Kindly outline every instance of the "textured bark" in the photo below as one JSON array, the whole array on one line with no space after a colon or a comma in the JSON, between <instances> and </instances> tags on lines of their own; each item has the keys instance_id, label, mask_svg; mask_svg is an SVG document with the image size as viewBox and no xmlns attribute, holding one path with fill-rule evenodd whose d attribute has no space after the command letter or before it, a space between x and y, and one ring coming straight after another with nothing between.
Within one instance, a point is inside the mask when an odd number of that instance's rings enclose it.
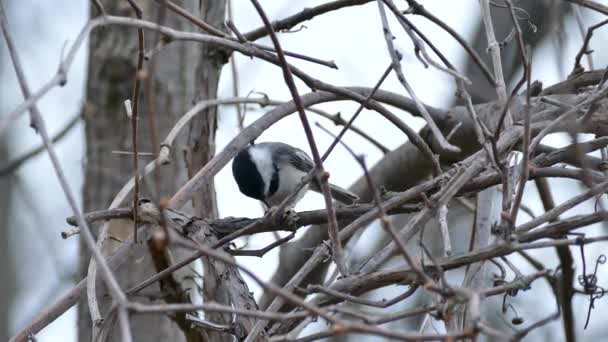
<instances>
[{"instance_id":1,"label":"textured bark","mask_svg":"<svg viewBox=\"0 0 608 342\"><path fill-rule=\"evenodd\" d=\"M2 192L0 196L0 231L3 237L0 240L0 340L4 341L8 340L12 332L10 328L11 324L13 298L16 296L16 277L15 262L14 258L15 254L11 243L13 231L10 224L11 220L11 206L14 180L12 174L4 177L0 178L0 188ZM6 163L9 159L9 140L7 136L0 139L0 164ZM3 73L3 51L0 49L0 79L2 79ZM6 103L2 98L2 93L0 93L0 103ZM0 106L0 109L7 109L3 106Z\"/></svg>"},{"instance_id":2,"label":"textured bark","mask_svg":"<svg viewBox=\"0 0 608 342\"><path fill-rule=\"evenodd\" d=\"M192 120L189 128L187 146L189 172L194 174L208 162L215 154L215 136L217 128L217 107L209 107ZM201 45L201 53L206 62L200 63L196 69L196 78L197 100L212 99L217 97L217 89L222 66L227 62L227 51L206 45ZM218 216L215 188L212 183L207 188L203 189L194 198L194 206L197 214L214 218ZM211 0L201 1L201 7L205 9L201 19L215 27L223 27L226 6L225 1Z\"/></svg>"},{"instance_id":3,"label":"textured bark","mask_svg":"<svg viewBox=\"0 0 608 342\"><path fill-rule=\"evenodd\" d=\"M91 36L90 45L89 75L87 84L86 139L87 146L84 197L84 211L107 208L114 196L132 175L132 157L112 155L111 150L132 150L130 122L125 114L124 100L132 98L133 85L137 60L137 30L120 27L95 31ZM199 77L198 65L208 65L208 72L217 67L217 63L209 63L208 54L202 51L200 44L186 43L173 43L154 55L155 70L148 72L142 90L148 81L153 99L146 99L143 90L140 105L138 131L139 151L153 152L148 113L155 113L157 137L163 138L179 117L189 109L193 101L202 98L215 97L219 68L212 77ZM184 336L175 323L163 315L139 315L131 317L132 330L135 341L183 341ZM173 163L160 169L160 198L171 196L179 186L185 182L187 174L181 151L186 148L186 138L176 141ZM130 287L157 272L148 252L123 266L116 275L123 289ZM82 299L79 306L78 324L80 341L91 341L91 324L86 299ZM135 16L127 1L117 0L101 1L109 14ZM132 222L123 221L112 224L110 236L124 237L132 232ZM157 20L159 7L152 1L140 2L145 20ZM165 24L183 30L192 28L184 19L165 12ZM135 299L141 302L159 300L160 288L156 283ZM180 4L196 15L209 9L205 5L195 0ZM141 195L156 198L154 180L141 187ZM82 247L81 264L82 275L86 275L89 253ZM105 290L100 285L99 298L103 306L102 313L108 309L108 297ZM146 35L146 46L149 51L155 42L154 35ZM200 95L200 90L207 81L209 90ZM108 252L115 247L109 243L104 246L104 252ZM91 15L97 15L93 7Z\"/></svg>"},{"instance_id":4,"label":"textured bark","mask_svg":"<svg viewBox=\"0 0 608 342\"><path fill-rule=\"evenodd\" d=\"M187 163L189 175L193 175L201 169L215 154L215 136L217 128L217 107L210 107L194 118L189 127L187 139ZM216 302L229 305L232 301L236 306L229 284L240 278L239 272L235 267L227 265L220 261L202 258L204 272L203 291L203 300ZM198 95L198 100L214 98L216 97L221 68L227 61L227 51L202 44L201 48L203 56L207 62L198 64L196 71L196 80ZM216 195L214 183L210 183L195 195L192 202L197 216L207 218L217 218L218 214ZM200 5L206 9L200 18L215 27L222 29L226 13L226 3L222 0L203 0ZM230 324L232 320L232 314L209 313L205 316L210 321L222 324ZM225 334L213 332L207 332L211 341L233 341L232 336ZM245 332L250 330L252 323L245 323ZM242 284L246 286L243 280Z\"/></svg>"},{"instance_id":5,"label":"textured bark","mask_svg":"<svg viewBox=\"0 0 608 342\"><path fill-rule=\"evenodd\" d=\"M0 340L4 341L8 340L12 332L10 328L11 324L12 310L13 299L16 297L16 285L15 254L11 244L12 236L12 230L10 225L11 219L11 210L13 187L14 181L11 174L0 178L0 189L2 189L0 197L0 231L4 237L0 241ZM0 80L5 80L7 73L12 71L6 49L6 44L0 44ZM9 161L9 148L10 138L6 135L0 138L0 166ZM9 109L6 104L10 103L6 97L6 92L0 92L0 112L6 113ZM10 11L10 7L5 9Z\"/></svg>"}]
</instances>

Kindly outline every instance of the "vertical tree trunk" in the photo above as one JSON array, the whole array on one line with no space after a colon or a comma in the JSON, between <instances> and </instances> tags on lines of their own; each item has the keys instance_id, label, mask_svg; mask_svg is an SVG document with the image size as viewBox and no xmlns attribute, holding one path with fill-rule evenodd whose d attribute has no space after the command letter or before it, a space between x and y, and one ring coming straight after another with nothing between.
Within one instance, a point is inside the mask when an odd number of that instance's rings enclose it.
<instances>
[{"instance_id":1,"label":"vertical tree trunk","mask_svg":"<svg viewBox=\"0 0 608 342\"><path fill-rule=\"evenodd\" d=\"M11 240L12 240L11 213L12 196L14 179L12 174L7 176L0 178L0 188L3 192L0 196L0 232L2 232L2 239L0 239L0 340L4 341L8 340L12 333L11 328L13 313L12 306L16 293L16 273L14 256L15 252L12 247ZM9 159L8 139L4 137L0 139L0 165L4 165ZM0 103L3 103L1 95L0 97ZM2 74L2 70L0 68L0 78ZM2 58L1 51L0 52L0 59Z\"/></svg>"},{"instance_id":2,"label":"vertical tree trunk","mask_svg":"<svg viewBox=\"0 0 608 342\"><path fill-rule=\"evenodd\" d=\"M90 46L89 75L87 85L87 108L85 117L87 149L84 194L84 211L106 208L118 191L132 175L132 156L111 154L113 150L132 151L130 123L126 115L123 102L132 97L138 50L137 30L122 27L100 28L91 35ZM154 71L147 70L145 82L149 82L151 99L141 98L138 129L139 152L154 152L148 115L153 112L158 130L157 137L161 141L180 116L190 108L193 101L208 98L215 98L221 65L205 47L195 43L174 42L155 54ZM185 338L174 322L162 315L131 316L132 333L136 341L181 341ZM187 171L182 153L186 147L186 138L176 141L172 164L161 168L160 197L169 197L186 180ZM214 111L204 116L202 129L190 129L188 142L197 141L196 148L190 153L199 152L202 165L214 152L216 119ZM156 272L150 257L147 253L136 257L117 272L117 277L123 289L133 286ZM223 1L206 1L191 0L179 3L190 12L205 19L209 16L217 21L223 21ZM80 302L78 324L80 341L90 341L92 330L88 307L85 299ZM134 16L133 11L126 0L104 0L103 4L108 14ZM192 26L185 20L167 11L164 15L166 25L178 29L191 30ZM154 1L138 2L142 8L144 19L157 20L159 7ZM136 300L142 302L159 300L161 293L157 284L144 290ZM205 189L206 193L199 198L211 200L203 212L217 213L213 189ZM113 224L111 235L129 235L132 230L132 224ZM81 274L86 275L89 258L89 252L82 247L81 260ZM108 309L109 298L105 289L99 295L103 315ZM146 52L154 49L154 34L146 33ZM156 195L154 186L150 187L151 194L146 193L147 188L143 185L142 194L152 197ZM145 164L148 160L142 158L140 164ZM93 15L98 15L93 7Z\"/></svg>"},{"instance_id":3,"label":"vertical tree trunk","mask_svg":"<svg viewBox=\"0 0 608 342\"><path fill-rule=\"evenodd\" d=\"M189 175L193 175L205 165L215 154L215 135L217 128L217 109L213 107L207 109L191 122L189 129L187 146ZM202 45L202 53L207 62L198 64L196 72L196 81L199 99L212 98L216 97L221 67L228 59L225 51L218 48ZM228 274L226 267L223 263L202 258L204 271L203 294L203 301L212 301L224 304L230 305L230 295L225 287L221 285L221 277ZM217 218L218 213L214 183L212 181L207 187L202 189L193 199L194 211L197 216L207 218ZM226 4L224 0L203 0L200 6L208 10L201 14L204 21L216 27L222 27L225 18ZM231 324L232 318L230 314L210 313L206 315L209 320L222 324ZM208 332L211 341L232 341L232 337L226 334Z\"/></svg>"},{"instance_id":4,"label":"vertical tree trunk","mask_svg":"<svg viewBox=\"0 0 608 342\"><path fill-rule=\"evenodd\" d=\"M13 317L12 306L16 293L16 276L14 260L14 253L11 242L12 233L10 224L11 218L11 210L13 186L14 181L11 179L14 175L8 175L0 179L0 188L2 192L0 196L0 231L3 237L0 240L0 340L4 341L8 340L12 332L10 329L11 321L11 317ZM9 161L9 137L4 136L0 138L0 166ZM4 80L5 67L8 60L6 57L6 44L0 44L0 80ZM9 101L3 97L4 93L0 92L0 105L0 110L5 114L9 109L6 105Z\"/></svg>"}]
</instances>

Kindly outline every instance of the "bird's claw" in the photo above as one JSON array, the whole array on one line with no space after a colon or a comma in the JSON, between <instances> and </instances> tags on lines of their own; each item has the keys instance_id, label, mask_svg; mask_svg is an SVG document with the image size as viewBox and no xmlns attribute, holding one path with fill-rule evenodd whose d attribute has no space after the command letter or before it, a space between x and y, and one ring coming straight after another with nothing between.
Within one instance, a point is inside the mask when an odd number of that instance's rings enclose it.
<instances>
[{"instance_id":1,"label":"bird's claw","mask_svg":"<svg viewBox=\"0 0 608 342\"><path fill-rule=\"evenodd\" d=\"M293 208L289 207L284 212L282 218L286 225L291 228L291 227L295 227L297 225L298 217L297 213Z\"/></svg>"},{"instance_id":2,"label":"bird's claw","mask_svg":"<svg viewBox=\"0 0 608 342\"><path fill-rule=\"evenodd\" d=\"M279 208L280 207L274 206L269 208L266 213L266 217L270 219L273 223L279 224L283 223L289 228L297 226L298 217L297 213L293 208L289 207L287 208L281 213L278 212Z\"/></svg>"}]
</instances>

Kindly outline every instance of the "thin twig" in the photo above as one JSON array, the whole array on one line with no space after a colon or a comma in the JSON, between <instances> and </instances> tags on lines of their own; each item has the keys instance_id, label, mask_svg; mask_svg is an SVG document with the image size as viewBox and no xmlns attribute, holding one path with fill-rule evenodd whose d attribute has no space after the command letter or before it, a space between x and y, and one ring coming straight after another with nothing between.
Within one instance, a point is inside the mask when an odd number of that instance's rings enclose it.
<instances>
[{"instance_id":1,"label":"thin twig","mask_svg":"<svg viewBox=\"0 0 608 342\"><path fill-rule=\"evenodd\" d=\"M530 93L526 91L526 101L524 113L524 132L522 142L522 157L520 175L518 185L515 194L511 209L509 222L513 225L515 224L522 201L526 183L529 177L530 168L529 161L530 160L529 145L531 137L530 116ZM524 71L523 79L527 82L527 88L530 89L531 79L531 70L530 59L526 50L523 40L522 32L518 22L513 5L511 0L504 0L509 9L512 21L515 28L518 45Z\"/></svg>"},{"instance_id":2,"label":"thin twig","mask_svg":"<svg viewBox=\"0 0 608 342\"><path fill-rule=\"evenodd\" d=\"M155 0L155 2L166 6L175 13L183 17L206 32L212 35L232 40L235 40L222 31L205 22L199 18L193 15L185 9L170 1L164 0ZM306 61L335 69L338 69L337 65L332 61L327 61L301 54L288 51L284 51L284 55L288 56ZM240 43L247 43L252 47L266 51L274 52L274 50L270 47L255 43L248 42L247 38L240 36L244 39Z\"/></svg>"},{"instance_id":3,"label":"thin twig","mask_svg":"<svg viewBox=\"0 0 608 342\"><path fill-rule=\"evenodd\" d=\"M608 6L604 5L601 4L595 1L587 0L562 0L564 1L576 4L593 10L608 16Z\"/></svg>"},{"instance_id":4,"label":"thin twig","mask_svg":"<svg viewBox=\"0 0 608 342\"><path fill-rule=\"evenodd\" d=\"M230 58L230 64L232 87L232 93L233 97L239 97L239 80L237 67L236 62L236 55L233 54ZM238 128L242 131L245 118L245 114L242 107L238 103L236 106ZM228 20L227 24L230 26L233 20L233 7L232 0L227 0L227 4Z\"/></svg>"},{"instance_id":5,"label":"thin twig","mask_svg":"<svg viewBox=\"0 0 608 342\"><path fill-rule=\"evenodd\" d=\"M383 228L391 237L397 246L409 266L417 272L425 287L426 288L437 288L434 280L425 273L424 272L419 262L408 252L404 242L396 232L392 225L391 221L382 205L380 194L368 171L363 155L358 155L350 148L345 143L341 142L342 144L358 163L363 170L368 187L373 196L374 202L379 213L379 219ZM329 134L331 134L331 132L324 130Z\"/></svg>"},{"instance_id":6,"label":"thin twig","mask_svg":"<svg viewBox=\"0 0 608 342\"><path fill-rule=\"evenodd\" d=\"M392 0L383 0L384 2L394 14L397 17L398 21L411 39L415 46L416 54L421 61L425 66L430 65L442 72L446 73L456 79L470 85L471 83L467 77L459 73L449 61L426 36L423 32L422 32L402 14L399 11L397 7ZM425 43L428 44L433 51L441 60L446 66L446 67L441 66L430 57L426 50Z\"/></svg>"},{"instance_id":7,"label":"thin twig","mask_svg":"<svg viewBox=\"0 0 608 342\"><path fill-rule=\"evenodd\" d=\"M5 176L16 171L24 164L31 159L35 157L41 153L45 151L45 147L42 143L41 145L8 162L8 163L0 167L0 177ZM54 144L64 138L82 119L80 113L71 118L67 124L58 132L51 138L51 142Z\"/></svg>"},{"instance_id":8,"label":"thin twig","mask_svg":"<svg viewBox=\"0 0 608 342\"><path fill-rule=\"evenodd\" d=\"M387 45L388 52L391 57L393 70L396 72L398 79L410 96L415 102L418 109L427 123L443 150L451 152L460 152L460 148L449 143L443 134L439 129L428 112L425 106L418 98L406 79L402 69L398 53L395 49L392 40L393 40L393 36L388 25L388 21L385 12L383 0L377 0L379 10L383 27L385 40Z\"/></svg>"},{"instance_id":9,"label":"thin twig","mask_svg":"<svg viewBox=\"0 0 608 342\"><path fill-rule=\"evenodd\" d=\"M351 117L348 122L344 124L342 129L338 135L334 139L323 155L321 159L325 161L333 149L342 138L347 130L352 127L355 120L362 111L365 106L386 79L390 73L392 69L392 65L390 65L385 71L378 81L377 81L372 90L367 96L364 102L361 103L355 112Z\"/></svg>"},{"instance_id":10,"label":"thin twig","mask_svg":"<svg viewBox=\"0 0 608 342\"><path fill-rule=\"evenodd\" d=\"M453 37L465 50L473 60L479 67L483 74L490 83L491 85L496 86L496 81L489 69L475 50L475 49L471 47L465 39L458 34L455 30L428 11L420 4L414 0L407 0L410 7L409 11L414 14L423 16L440 27Z\"/></svg>"},{"instance_id":11,"label":"thin twig","mask_svg":"<svg viewBox=\"0 0 608 342\"><path fill-rule=\"evenodd\" d=\"M69 205L77 219L80 228L83 234L84 242L101 268L103 277L112 295L113 300L118 304L120 317L126 317L126 311L127 299L120 287L100 250L97 247L90 229L79 208L74 195L68 183L67 179L59 162L56 152L47 132L45 122L35 103L30 109L31 120L42 139L51 160L52 165ZM24 72L8 27L8 22L3 4L0 4L0 24L15 71L24 97L27 101L31 94L25 78ZM132 341L131 331L128 322L121 319L121 337L124 342L128 342Z\"/></svg>"},{"instance_id":12,"label":"thin twig","mask_svg":"<svg viewBox=\"0 0 608 342\"><path fill-rule=\"evenodd\" d=\"M133 232L134 240L137 241L137 228L138 222L137 220L138 214L137 214L139 198L139 177L137 176L139 172L139 164L137 138L137 132L139 112L140 94L141 82L145 75L143 69L145 45L144 40L144 32L142 28L138 28L138 56L135 74L135 81L133 86L132 101L132 109L130 117L131 124L132 146L134 154L133 155L133 177L134 181L133 202ZM134 11L137 18L142 20L142 11L136 3L132 0L127 0Z\"/></svg>"},{"instance_id":13,"label":"thin twig","mask_svg":"<svg viewBox=\"0 0 608 342\"><path fill-rule=\"evenodd\" d=\"M581 62L583 55L588 55L589 57L592 51L593 50L589 50L590 41L593 35L593 31L598 28L607 24L608 24L608 19L607 19L589 27L584 37L583 44L580 49L575 58L574 66L571 72L571 76L576 73L580 73L583 69ZM594 68L591 64L589 68Z\"/></svg>"},{"instance_id":14,"label":"thin twig","mask_svg":"<svg viewBox=\"0 0 608 342\"><path fill-rule=\"evenodd\" d=\"M325 204L328 212L329 222L328 228L330 239L332 243L334 260L341 273L345 276L349 273L344 258L343 249L340 241L338 237L338 225L328 183L329 174L324 170L321 158L318 151L311 128L306 115L303 104L295 84L290 67L287 63L281 46L277 37L263 9L257 0L251 0L259 15L267 28L269 34L275 47L279 61L283 71L283 75L297 109L299 116L301 122L307 138L315 164L316 176L321 186L322 192L325 199Z\"/></svg>"}]
</instances>

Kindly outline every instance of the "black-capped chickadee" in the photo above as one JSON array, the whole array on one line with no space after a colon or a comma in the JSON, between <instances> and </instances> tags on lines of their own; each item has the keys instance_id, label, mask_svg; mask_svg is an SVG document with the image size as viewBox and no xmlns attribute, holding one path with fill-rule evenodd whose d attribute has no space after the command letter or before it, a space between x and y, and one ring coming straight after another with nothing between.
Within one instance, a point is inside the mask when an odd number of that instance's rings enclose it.
<instances>
[{"instance_id":1,"label":"black-capped chickadee","mask_svg":"<svg viewBox=\"0 0 608 342\"><path fill-rule=\"evenodd\" d=\"M264 203L268 209L278 205L295 190L301 179L314 168L314 162L304 151L284 143L278 142L264 142L246 147L237 154L233 161L232 168L233 175L242 193L249 197L257 199ZM331 196L336 200L345 204L352 204L358 200L358 196L330 183ZM304 187L289 205L294 206L303 196L309 187ZM317 192L321 192L318 182L314 179L310 183L310 189Z\"/></svg>"}]
</instances>

